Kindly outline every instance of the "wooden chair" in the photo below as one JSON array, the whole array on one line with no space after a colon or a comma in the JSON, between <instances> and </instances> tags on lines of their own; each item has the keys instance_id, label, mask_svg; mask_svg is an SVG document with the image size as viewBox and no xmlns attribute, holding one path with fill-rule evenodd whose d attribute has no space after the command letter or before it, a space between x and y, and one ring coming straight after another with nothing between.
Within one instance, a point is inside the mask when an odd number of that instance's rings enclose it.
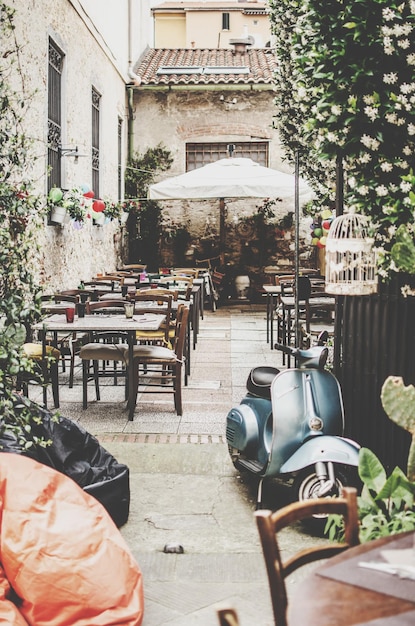
<instances>
[{"instance_id":1,"label":"wooden chair","mask_svg":"<svg viewBox=\"0 0 415 626\"><path fill-rule=\"evenodd\" d=\"M275 622L275 626L288 626L286 618L288 603L285 578L298 568L314 561L331 557L359 543L359 532L357 498L357 492L355 488L343 488L341 498L324 498L298 502L288 505L275 512L267 510L259 510L254 513L256 520L261 542L268 575L272 603ZM345 525L345 542L315 546L302 550L283 562L277 535L284 528L290 524L320 514L339 514L343 516Z\"/></svg>"},{"instance_id":2,"label":"wooden chair","mask_svg":"<svg viewBox=\"0 0 415 626\"><path fill-rule=\"evenodd\" d=\"M51 383L54 405L55 408L59 408L60 404L59 397L59 381L58 364L61 357L60 351L52 346L46 345L44 350L42 343L28 342L22 345L22 350L25 357L33 362L34 366L32 373L18 374L17 379L17 390L21 389L26 397L28 397L29 383L43 384L43 404L47 409L47 384Z\"/></svg>"},{"instance_id":3,"label":"wooden chair","mask_svg":"<svg viewBox=\"0 0 415 626\"><path fill-rule=\"evenodd\" d=\"M124 343L128 341L125 333L104 332L102 333L91 333L89 341L82 346L79 353L82 363L83 397L83 408L86 409L88 402L88 381L93 378L95 385L96 400L100 401L100 395L99 378L105 378L112 377L114 385L118 385L118 378L125 378L127 384L124 351ZM99 314L103 313L108 314L116 314L124 311L125 300L105 300L96 302L86 302L86 311L87 315ZM92 363L93 372L91 376L90 369ZM109 367L109 362L113 362L113 366ZM125 397L127 397L127 385L126 388L126 393ZM121 362L121 368L117 365Z\"/></svg>"},{"instance_id":4,"label":"wooden chair","mask_svg":"<svg viewBox=\"0 0 415 626\"><path fill-rule=\"evenodd\" d=\"M71 333L62 332L60 333L55 333L54 344L59 349L62 368L62 372L66 372L66 363L68 360L69 368L69 388L73 388L74 381L75 361L75 357L79 352L80 348L86 337L86 333L69 332ZM57 313L64 314L67 306L72 305L76 308L79 302L79 297L77 293L60 292L52 295L43 295L41 299L42 301L41 309L43 314L55 314Z\"/></svg>"},{"instance_id":5,"label":"wooden chair","mask_svg":"<svg viewBox=\"0 0 415 626\"><path fill-rule=\"evenodd\" d=\"M189 310L187 306L181 305L177 313L176 336L174 349L151 345L137 345L133 347L134 368L134 403L136 403L140 382L147 387L141 393L169 393L174 395L174 404L177 414L182 416L182 368L184 361L184 350ZM128 359L128 350L125 348L125 358Z\"/></svg>"},{"instance_id":6,"label":"wooden chair","mask_svg":"<svg viewBox=\"0 0 415 626\"><path fill-rule=\"evenodd\" d=\"M217 610L218 617L220 626L239 626L239 622L237 614L235 610L231 608L221 608Z\"/></svg>"},{"instance_id":7,"label":"wooden chair","mask_svg":"<svg viewBox=\"0 0 415 626\"><path fill-rule=\"evenodd\" d=\"M163 310L158 310L165 315L165 320L157 331L147 331L145 330L136 332L136 338L137 342L163 345L166 347L171 347L170 336L170 329L172 313L172 305L173 295L169 292L166 294L159 294L153 293L157 290L149 290L144 293L139 290L135 295L129 296L129 300L135 301L136 313L157 313L157 307L161 306Z\"/></svg>"}]
</instances>

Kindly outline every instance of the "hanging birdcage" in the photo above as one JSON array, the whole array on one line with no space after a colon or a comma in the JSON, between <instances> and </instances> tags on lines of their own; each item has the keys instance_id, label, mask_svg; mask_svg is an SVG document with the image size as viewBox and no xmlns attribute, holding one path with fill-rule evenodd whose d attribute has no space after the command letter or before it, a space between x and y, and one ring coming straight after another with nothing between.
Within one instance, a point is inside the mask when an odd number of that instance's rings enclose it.
<instances>
[{"instance_id":1,"label":"hanging birdcage","mask_svg":"<svg viewBox=\"0 0 415 626\"><path fill-rule=\"evenodd\" d=\"M325 272L326 292L337 295L369 295L377 292L377 282L376 255L373 245L375 241L368 234L369 220L364 216L350 213L335 218L331 225L326 242L326 268Z\"/></svg>"}]
</instances>

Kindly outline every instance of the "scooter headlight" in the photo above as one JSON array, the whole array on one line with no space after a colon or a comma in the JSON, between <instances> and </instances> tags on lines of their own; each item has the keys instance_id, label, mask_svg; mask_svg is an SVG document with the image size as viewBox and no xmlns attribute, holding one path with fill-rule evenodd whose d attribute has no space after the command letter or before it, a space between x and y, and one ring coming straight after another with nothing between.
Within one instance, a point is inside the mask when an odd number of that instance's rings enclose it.
<instances>
[{"instance_id":1,"label":"scooter headlight","mask_svg":"<svg viewBox=\"0 0 415 626\"><path fill-rule=\"evenodd\" d=\"M321 431L323 428L323 422L320 418L316 417L314 417L309 420L309 424L310 430L315 431Z\"/></svg>"}]
</instances>

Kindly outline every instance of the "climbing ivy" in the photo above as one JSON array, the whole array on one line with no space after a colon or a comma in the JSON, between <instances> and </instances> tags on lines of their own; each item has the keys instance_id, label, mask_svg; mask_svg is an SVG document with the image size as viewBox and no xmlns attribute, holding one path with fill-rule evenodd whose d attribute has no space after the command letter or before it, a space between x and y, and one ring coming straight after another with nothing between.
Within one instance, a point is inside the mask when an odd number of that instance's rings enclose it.
<instances>
[{"instance_id":1,"label":"climbing ivy","mask_svg":"<svg viewBox=\"0 0 415 626\"><path fill-rule=\"evenodd\" d=\"M28 428L32 415L31 406L19 401L15 391L17 377L29 374L32 370L32 363L23 356L21 349L33 322L39 314L40 291L33 272L35 255L37 250L36 233L43 224L44 211L40 198L34 194L31 175L34 160L31 140L23 131L23 122L31 96L25 90L19 62L19 47L15 38L14 11L1 1L0 6L0 36L2 43L2 54L0 58L0 263L0 399L1 429L8 423L18 433ZM7 80L12 72L14 77L19 76L21 80L18 93L13 90Z\"/></svg>"},{"instance_id":2,"label":"climbing ivy","mask_svg":"<svg viewBox=\"0 0 415 626\"><path fill-rule=\"evenodd\" d=\"M125 180L125 198L138 199L138 203L135 209L131 211L127 223L129 235L129 262L145 262L150 270L157 270L160 265L160 244L162 220L162 212L159 204L151 200L146 200L149 186L153 183L157 174L169 169L173 161L170 152L160 144L154 148L150 148L142 155L138 153L130 160L127 166Z\"/></svg>"}]
</instances>

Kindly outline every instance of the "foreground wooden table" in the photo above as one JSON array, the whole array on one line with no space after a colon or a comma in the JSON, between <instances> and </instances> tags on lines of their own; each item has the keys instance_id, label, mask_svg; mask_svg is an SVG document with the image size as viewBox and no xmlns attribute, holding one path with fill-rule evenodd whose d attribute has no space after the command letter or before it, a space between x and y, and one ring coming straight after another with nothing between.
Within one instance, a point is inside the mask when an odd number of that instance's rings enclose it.
<instances>
[{"instance_id":1,"label":"foreground wooden table","mask_svg":"<svg viewBox=\"0 0 415 626\"><path fill-rule=\"evenodd\" d=\"M375 626L404 626L415 623L415 580L400 579L396 576L358 567L357 562L379 560L379 549L386 550L409 548L413 550L414 533L404 533L400 535L394 535L354 547L335 557L331 558L295 587L295 591L289 602L288 615L288 625L293 626L348 626L369 624ZM410 600L393 595L401 592L404 588ZM330 575L337 578L326 577ZM378 590L382 588L383 594Z\"/></svg>"}]
</instances>

